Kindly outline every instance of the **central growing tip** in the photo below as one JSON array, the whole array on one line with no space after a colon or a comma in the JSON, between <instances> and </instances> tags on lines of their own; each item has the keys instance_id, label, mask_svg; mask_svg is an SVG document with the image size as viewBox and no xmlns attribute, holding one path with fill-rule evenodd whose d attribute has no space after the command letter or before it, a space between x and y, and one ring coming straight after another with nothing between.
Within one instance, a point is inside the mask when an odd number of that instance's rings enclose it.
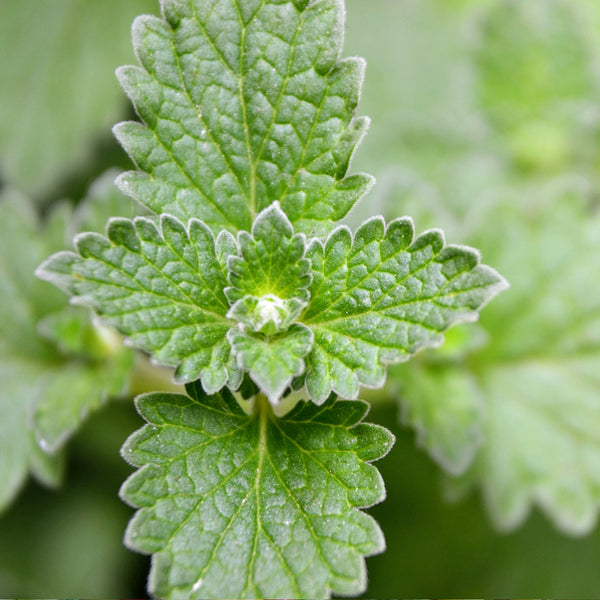
<instances>
[{"instance_id":1,"label":"central growing tip","mask_svg":"<svg viewBox=\"0 0 600 600\"><path fill-rule=\"evenodd\" d=\"M273 294L267 294L260 297L248 295L234 303L228 314L229 318L235 319L243 325L244 329L257 333L261 333L267 336L272 336L287 330L291 324L295 322L307 303L295 298L289 299L283 299Z\"/></svg>"}]
</instances>

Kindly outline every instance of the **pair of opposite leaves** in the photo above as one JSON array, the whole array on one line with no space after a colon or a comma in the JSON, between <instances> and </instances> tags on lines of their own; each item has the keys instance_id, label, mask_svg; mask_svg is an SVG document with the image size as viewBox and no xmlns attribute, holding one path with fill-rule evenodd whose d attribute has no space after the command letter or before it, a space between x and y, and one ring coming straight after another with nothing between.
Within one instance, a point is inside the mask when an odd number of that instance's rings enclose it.
<instances>
[{"instance_id":1,"label":"pair of opposite leaves","mask_svg":"<svg viewBox=\"0 0 600 600\"><path fill-rule=\"evenodd\" d=\"M250 232L239 232L237 238L223 229L216 238L206 224L192 218L187 227L173 216L110 220L107 238L96 234L83 234L76 239L77 253L61 251L43 264L38 273L73 295L75 302L93 307L108 324L116 326L136 346L151 353L158 362L177 367L176 378L184 383L200 379L207 394L218 392L224 385L237 390L245 371L275 405L292 382L297 389L304 385L312 401L321 404L332 392L347 398L357 398L360 384L378 388L384 382L386 364L404 361L419 348L440 343L442 331L458 321L474 318L483 304L506 285L496 271L479 263L479 256L473 249L445 244L440 231L428 231L415 239L411 220L398 219L386 225L381 217L365 221L353 237L346 227L337 227L325 241L298 234L276 202L258 215Z\"/></svg>"}]
</instances>

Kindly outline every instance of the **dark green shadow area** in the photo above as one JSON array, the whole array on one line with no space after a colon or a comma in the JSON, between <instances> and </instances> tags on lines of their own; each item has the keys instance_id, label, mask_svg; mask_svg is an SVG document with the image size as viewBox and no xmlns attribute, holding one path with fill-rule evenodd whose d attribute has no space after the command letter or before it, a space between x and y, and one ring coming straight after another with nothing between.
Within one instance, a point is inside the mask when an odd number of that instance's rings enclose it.
<instances>
[{"instance_id":1,"label":"dark green shadow area","mask_svg":"<svg viewBox=\"0 0 600 600\"><path fill-rule=\"evenodd\" d=\"M440 470L422 451L416 449L413 432L393 424L397 422L395 406L374 406L366 421L385 424L397 437L397 443L388 456L376 463L386 482L387 500L369 511L381 524L387 543L387 551L382 555L368 559L369 587L364 597L373 598L401 597L406 598L480 598L569 597L584 598L597 597L600 586L600 535L597 530L588 537L572 538L559 534L546 519L536 511L523 527L512 533L500 534L493 529L479 495L475 494L456 504L449 504L443 500Z\"/></svg>"},{"instance_id":2,"label":"dark green shadow area","mask_svg":"<svg viewBox=\"0 0 600 600\"><path fill-rule=\"evenodd\" d=\"M108 405L85 425L71 445L68 470L64 486L56 492L46 490L33 483L29 484L13 505L0 519L0 597L112 598L123 597L146 597L145 581L150 561L123 548L122 538L128 520L133 512L117 497L120 484L131 470L120 457L118 449L127 436L141 424L131 401Z\"/></svg>"}]
</instances>

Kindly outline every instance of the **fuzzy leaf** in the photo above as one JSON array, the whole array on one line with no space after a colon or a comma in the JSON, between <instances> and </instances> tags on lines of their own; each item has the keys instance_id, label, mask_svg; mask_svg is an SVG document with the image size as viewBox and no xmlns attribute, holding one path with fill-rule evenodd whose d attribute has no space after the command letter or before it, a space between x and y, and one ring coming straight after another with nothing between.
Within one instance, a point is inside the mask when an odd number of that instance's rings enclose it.
<instances>
[{"instance_id":1,"label":"fuzzy leaf","mask_svg":"<svg viewBox=\"0 0 600 600\"><path fill-rule=\"evenodd\" d=\"M360 423L367 410L366 403L329 400L322 408L303 401L281 420L273 416L264 405L257 416L245 414L230 393L207 397L196 383L187 387L191 398L172 394L150 394L137 398L138 410L149 423L125 443L122 454L130 464L141 468L126 481L120 493L125 501L139 508L126 533L126 544L133 549L154 555L149 587L154 596L167 598L256 597L282 598L327 597L331 591L350 595L360 593L367 585L363 557L383 551L385 541L373 518L358 510L381 501L385 493L379 472L368 463L385 455L393 443L393 436L381 427Z\"/></svg>"},{"instance_id":2,"label":"fuzzy leaf","mask_svg":"<svg viewBox=\"0 0 600 600\"><path fill-rule=\"evenodd\" d=\"M386 226L382 218L373 218L360 227L353 238L349 230L343 226L334 231L323 245L315 240L306 252L312 263L313 282L310 287L311 302L300 320L312 329L316 340L307 360L306 384L310 395L316 402L323 402L332 391L346 398L357 398L360 384L379 388L385 380L385 365L405 361L419 349L440 344L444 330L456 323L476 319L478 310L497 293L506 287L505 280L492 269L480 264L477 252L469 248L444 244L442 233L433 229L415 238L412 222L408 219L394 220Z\"/></svg>"},{"instance_id":3,"label":"fuzzy leaf","mask_svg":"<svg viewBox=\"0 0 600 600\"><path fill-rule=\"evenodd\" d=\"M38 275L58 285L74 296L77 302L94 308L105 323L115 326L137 347L149 352L162 364L177 367L175 379L185 382L200 378L207 391L217 391L228 382L236 388L239 383L239 375L226 335L232 324L226 317L229 305L223 291L227 283L224 263L236 244L230 235L223 233L216 241L210 230L200 221L192 220L187 228L175 218L164 215L158 224L151 219L139 217L134 220L112 219L108 228L108 238L95 234L84 234L76 237L77 254L70 252L57 253L39 268Z\"/></svg>"},{"instance_id":4,"label":"fuzzy leaf","mask_svg":"<svg viewBox=\"0 0 600 600\"><path fill-rule=\"evenodd\" d=\"M126 174L120 180L121 189L155 212L165 212L186 221L190 218L201 219L214 229L249 230L256 214L276 200L299 231L325 233L330 223L343 217L373 182L367 175L346 176L352 152L366 130L368 120L354 117L365 65L360 59L340 59L343 31L343 4L338 0L267 0L263 2L228 0L161 0L163 19L141 16L134 23L133 42L142 67L122 67L117 75L145 124L126 122L115 127L115 134L140 169Z\"/></svg>"},{"instance_id":5,"label":"fuzzy leaf","mask_svg":"<svg viewBox=\"0 0 600 600\"><path fill-rule=\"evenodd\" d=\"M229 338L240 367L248 371L252 379L267 396L271 404L276 404L294 377L303 373L305 369L305 363L304 359L311 349L313 344L313 335L310 329L301 324L295 323L280 336L259 338L247 334L239 329L232 329L229 334Z\"/></svg>"},{"instance_id":6,"label":"fuzzy leaf","mask_svg":"<svg viewBox=\"0 0 600 600\"><path fill-rule=\"evenodd\" d=\"M79 235L76 240L78 253L61 252L48 259L37 273L74 296L75 302L93 308L107 324L115 326L136 346L150 353L157 362L177 367L176 378L184 383L200 378L208 393L214 393L227 384L234 390L240 385L242 369L248 369L253 379L262 386L273 403L278 402L290 379L304 371L304 358L312 343L312 334L300 324L286 333L307 305L310 261L305 258L305 237L295 233L285 215L275 203L259 215L250 234L240 231L237 243L231 234L223 231L216 240L208 227L199 220L191 220L187 229L177 218L163 215L158 226L155 218L112 219L108 227L108 238L95 234ZM282 371L282 355L291 360ZM67 330L69 323L53 324ZM81 345L81 339L68 342Z\"/></svg>"},{"instance_id":7,"label":"fuzzy leaf","mask_svg":"<svg viewBox=\"0 0 600 600\"><path fill-rule=\"evenodd\" d=\"M309 297L307 288L310 283L310 261L305 258L306 239L302 234L293 234L293 228L285 214L281 210L278 202L262 211L253 224L251 235L246 232L239 232L238 237L241 256L234 256L228 259L229 278L232 287L226 289L226 295L232 303L247 295L258 297L272 295L283 300L295 298L305 302Z\"/></svg>"}]
</instances>

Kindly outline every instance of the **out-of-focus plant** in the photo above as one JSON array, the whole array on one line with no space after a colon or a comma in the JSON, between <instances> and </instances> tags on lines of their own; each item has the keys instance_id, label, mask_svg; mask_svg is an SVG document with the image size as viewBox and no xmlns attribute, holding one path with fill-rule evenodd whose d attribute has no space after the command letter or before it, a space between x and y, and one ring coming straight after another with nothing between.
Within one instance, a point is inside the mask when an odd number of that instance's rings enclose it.
<instances>
[{"instance_id":1,"label":"out-of-focus plant","mask_svg":"<svg viewBox=\"0 0 600 600\"><path fill-rule=\"evenodd\" d=\"M397 401L402 422L416 429L417 440L446 472L445 496L456 499L479 487L495 525L504 530L519 526L536 503L562 532L585 534L595 526L600 488L598 445L598 334L595 282L598 233L597 201L599 20L594 1L402 0L393 3L347 0L350 49L370 58L363 109L375 118L357 161L377 176L378 185L346 219L353 229L374 209L392 220L410 213L419 230L442 226L450 240L473 244L513 285L483 312L481 321L450 330L443 348L422 351L409 363L389 369L386 390L360 392L376 404L375 417L394 428L384 401ZM46 69L45 77L25 77L16 60L3 65L0 76L14 92L36 84L39 94L8 93L5 114L32 116L0 119L0 172L7 183L2 200L2 264L5 317L1 319L0 464L5 508L30 472L45 484L58 485L64 468L64 444L110 396L169 388L165 374L121 346L120 337L30 275L44 255L64 248L77 231L102 231L109 216L132 218L143 211L109 186L110 174L98 181L77 211L55 202L41 215L17 187L37 200L51 201L54 188L70 190L72 174L89 181L110 158L94 157L90 141L124 109L110 84L112 68L92 67L98 56L115 67L128 40L125 34L107 53L104 32L117 14L124 24L137 12L155 11L154 1L126 7L108 2L98 7L79 2L39 3L36 10L8 0L0 8L4 43L21 59L36 52L32 43L15 53L25 23L41 23L38 38L55 71L73 76L73 88ZM222 233L217 258L240 251L241 262L231 261L226 301L228 323L207 367L201 354L190 356L181 336L157 357L170 365L183 360L177 376L185 382L199 375L206 390L214 389L225 371L229 388L236 388L237 369L246 371L237 400L251 414L252 398L261 388L280 416L299 398L285 389L291 382L319 403L329 385L342 397L354 397L359 383L381 383L382 371L358 372L333 366L317 375L328 327L309 318L319 285L289 285L293 293L278 304L270 284L252 274L276 256L264 247L301 247L297 232L321 236L331 227L309 203L328 188L330 206L344 207L326 217L338 221L369 180L347 176L348 158L364 124L359 118L330 178L355 185L344 190L300 178L282 194L269 162L284 172L292 157L276 156L289 142L274 132L253 172L266 198L246 220L243 201L220 216L203 202L203 182L212 182L207 196L224 203L237 201L229 176L245 166L220 167L209 148L227 148L235 155L235 135L214 141L204 139L208 132L228 133L239 114L223 109L211 77L228 87L211 68L192 69L195 52L181 46L182 73L194 73L189 83L194 106L184 124L179 83L168 79L164 21L154 20L136 41L145 71L129 71L126 87L142 117L161 143L148 139L142 126L126 125L119 134L140 167L122 180L127 191L156 213L169 212L186 224L190 217L201 217L217 235L222 229L251 231L232 242ZM227 514L226 500L198 489L200 479L221 477L225 460L244 461L265 440L298 464L292 441L298 435L317 441L315 415L275 417L263 406L256 419L226 395L209 399L198 383L184 395L149 395L138 403L149 424L128 446L126 458L142 469L123 490L124 497L142 509L128 530L127 545L155 554L150 588L159 595L205 594L312 595L332 589L352 593L366 585L360 555L373 553L375 536L349 559L349 579L330 561L326 570L313 569L309 578L296 561L315 545L301 541L298 550L252 533L244 509L219 551L225 559L243 556L242 539L259 549L254 563L270 580L228 578L209 561L200 575L178 546L209 539L190 511L191 528L172 536L167 522L180 523L185 505L170 501L181 463L164 456L165 443L188 431L190 447L210 432L208 450L215 468L189 471L198 495L181 492ZM124 220L113 222L106 238L88 235L78 239L87 266L63 272L71 292L106 316L108 298L89 285L98 275L111 285L135 262L137 244L153 246L146 233L159 232L151 260L189 286L193 274L175 260L164 262L163 242L189 259L184 232L175 221L145 214L131 229ZM240 88L273 92L280 64L273 46L251 42L246 55L274 60L275 71ZM309 244L305 256L325 282L337 252L332 235L328 245ZM393 494L415 460L404 441L395 465L383 470ZM522 541L496 560L519 586L515 564L533 565ZM82 53L64 52L53 27L84 31L84 25L99 33L82 35ZM210 417L213 409L226 413L232 435L246 434L236 455L214 433L225 421ZM17 592L25 572L0 554L0 585ZM394 514L394 522L412 532L412 551L425 550L415 534L443 536L425 517L411 526ZM398 505L406 515L413 513L412 500L423 505L422 516L435 501L405 484ZM110 580L110 542L99 536L99 577L86 579L90 586ZM177 40L185 40L195 20L177 9L165 14ZM104 455L102 429L85 430L76 452ZM202 178L170 185L193 152L199 153ZM307 263L276 257L285 281L301 281ZM251 148L268 104L246 115ZM269 529L279 518L257 508L265 533L282 536L286 527ZM407 595L443 595L412 567L420 586ZM226 21L199 13L206 40ZM411 564L404 555L382 557L390 583L393 563ZM45 576L64 585L68 575L48 566ZM79 490L64 509L73 515L74 502L94 502ZM281 136L297 116L280 111ZM137 344L156 353L157 332ZM338 437L366 428L349 419ZM348 246L348 258L369 262L369 255ZM112 320L128 336L137 334L114 313ZM322 405L339 419L344 402ZM387 590L377 567L372 590ZM556 559L554 581L571 564ZM471 595L483 582L475 587L455 587L454 595ZM546 552L561 552L568 542L552 541ZM44 586L39 573L29 594L39 595ZM132 309L126 297L114 297L120 311ZM56 534L40 529L41 549ZM280 560L265 562L273 549L284 547ZM254 489L272 488L266 472ZM156 291L168 289L165 280L151 278ZM567 595L571 589L560 585L547 595ZM183 315L173 312L181 331L188 331ZM189 135L200 143L191 151L184 142ZM358 466L376 457L358 452ZM106 584L103 595L124 595ZM76 98L78 103L62 111L55 108ZM248 25L248 40L263 39ZM313 157L310 170L328 164ZM279 209L259 213L276 199ZM346 466L336 475L346 477L354 468ZM374 322L357 320L353 327L367 327ZM50 519L66 519L53 507ZM355 88L347 115L354 115ZM364 226L354 240L367 239ZM106 523L118 521L112 508ZM346 191L352 202L338 204ZM276 570L289 559L295 566Z\"/></svg>"},{"instance_id":2,"label":"out-of-focus plant","mask_svg":"<svg viewBox=\"0 0 600 600\"><path fill-rule=\"evenodd\" d=\"M423 124L413 135L423 143L415 157L399 144L392 151L399 162L411 167L387 171L378 201L388 217L408 212L424 224L436 223L478 247L509 279L512 288L483 314L478 324L456 330L441 351L423 353L415 363L392 370L403 421L417 428L418 440L451 476L447 491L452 498L473 487L480 487L495 523L502 529L511 529L522 523L533 504L539 505L562 531L573 534L589 533L595 525L600 501L600 386L596 366L600 360L599 293L595 285L599 264L600 219L597 213L600 98L597 66L598 49L586 28L590 17L584 5L556 0L524 3L505 1L483 3L454 23L453 55L446 65L460 65L467 85L457 97L456 114L469 117L462 132L457 128L452 147L424 134L436 130L437 120ZM447 119L440 102L438 119Z\"/></svg>"}]
</instances>

